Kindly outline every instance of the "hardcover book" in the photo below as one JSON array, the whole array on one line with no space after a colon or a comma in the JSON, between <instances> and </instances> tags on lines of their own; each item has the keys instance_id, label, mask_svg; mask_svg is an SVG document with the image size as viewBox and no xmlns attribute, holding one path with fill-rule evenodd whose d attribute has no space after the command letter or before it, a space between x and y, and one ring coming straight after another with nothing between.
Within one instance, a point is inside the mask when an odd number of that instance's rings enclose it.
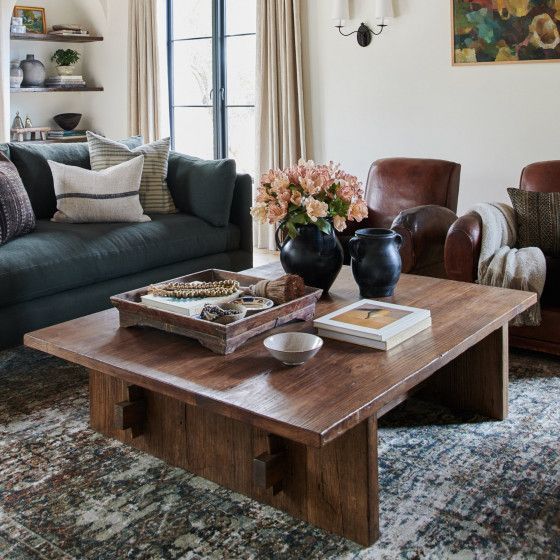
<instances>
[{"instance_id":1,"label":"hardcover book","mask_svg":"<svg viewBox=\"0 0 560 560\"><path fill-rule=\"evenodd\" d=\"M345 341L360 343L366 346L383 349L387 349L403 341L431 325L431 315L429 310L364 299L318 318L314 322L314 327L318 328L322 336L331 336ZM356 342L357 338L361 342Z\"/></svg>"},{"instance_id":2,"label":"hardcover book","mask_svg":"<svg viewBox=\"0 0 560 560\"><path fill-rule=\"evenodd\" d=\"M228 303L237 299L244 293L242 291L238 291L233 294L228 296L209 298L172 298L159 296L148 294L141 296L142 303L150 307L172 312L187 316L195 316L200 314L204 305L209 304L214 305L222 303Z\"/></svg>"}]
</instances>

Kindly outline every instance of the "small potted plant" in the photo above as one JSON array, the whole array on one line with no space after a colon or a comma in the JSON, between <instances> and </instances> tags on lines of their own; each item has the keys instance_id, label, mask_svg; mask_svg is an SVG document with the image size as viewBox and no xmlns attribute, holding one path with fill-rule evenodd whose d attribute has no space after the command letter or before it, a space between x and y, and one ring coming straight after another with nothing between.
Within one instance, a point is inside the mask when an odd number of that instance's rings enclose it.
<instances>
[{"instance_id":1,"label":"small potted plant","mask_svg":"<svg viewBox=\"0 0 560 560\"><path fill-rule=\"evenodd\" d=\"M56 63L57 69L59 75L71 75L74 73L75 65L80 58L80 54L76 51L72 49L58 49L50 59Z\"/></svg>"}]
</instances>

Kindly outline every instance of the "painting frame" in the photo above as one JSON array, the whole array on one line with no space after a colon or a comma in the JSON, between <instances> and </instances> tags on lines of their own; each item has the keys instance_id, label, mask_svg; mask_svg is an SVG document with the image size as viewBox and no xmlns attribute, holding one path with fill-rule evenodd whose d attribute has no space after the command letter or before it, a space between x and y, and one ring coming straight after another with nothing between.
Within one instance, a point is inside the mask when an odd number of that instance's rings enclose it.
<instances>
[{"instance_id":1,"label":"painting frame","mask_svg":"<svg viewBox=\"0 0 560 560\"><path fill-rule=\"evenodd\" d=\"M463 0L450 0L450 47L451 65L454 67L466 67L485 66L508 65L515 64L520 65L527 64L550 63L560 63L560 55L556 58L539 58L523 60L500 60L486 61L464 62L457 62L456 57L456 36L455 31L456 7L456 3ZM560 31L560 23L557 26Z\"/></svg>"},{"instance_id":2,"label":"painting frame","mask_svg":"<svg viewBox=\"0 0 560 560\"><path fill-rule=\"evenodd\" d=\"M15 5L13 11L13 17L24 17L23 24L26 28L26 32L32 34L47 34L46 15L46 11L44 7L27 6ZM31 23L26 21L25 11L33 13L33 22ZM35 24L38 21L42 22L40 30L36 29Z\"/></svg>"}]
</instances>

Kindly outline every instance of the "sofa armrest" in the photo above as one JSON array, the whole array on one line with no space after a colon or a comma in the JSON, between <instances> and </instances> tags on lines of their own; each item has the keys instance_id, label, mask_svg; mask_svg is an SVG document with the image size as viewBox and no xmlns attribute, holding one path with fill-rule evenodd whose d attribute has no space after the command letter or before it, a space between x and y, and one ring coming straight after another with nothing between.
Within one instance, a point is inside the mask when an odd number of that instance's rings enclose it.
<instances>
[{"instance_id":1,"label":"sofa armrest","mask_svg":"<svg viewBox=\"0 0 560 560\"><path fill-rule=\"evenodd\" d=\"M449 229L458 217L451 209L436 205L424 205L405 210L398 215L393 222L392 229L399 233L403 239L401 250L401 256L403 263L403 272L436 277L445 277L444 256L444 249L446 237Z\"/></svg>"},{"instance_id":2,"label":"sofa armrest","mask_svg":"<svg viewBox=\"0 0 560 560\"><path fill-rule=\"evenodd\" d=\"M476 282L478 275L478 265L481 247L482 223L480 216L475 213L468 213L457 220L450 229L445 244L445 268L449 279L467 282Z\"/></svg>"},{"instance_id":3,"label":"sofa armrest","mask_svg":"<svg viewBox=\"0 0 560 560\"><path fill-rule=\"evenodd\" d=\"M237 174L230 215L230 222L238 226L241 231L241 237L240 248L245 251L252 252L253 248L252 218L250 212L250 208L252 205L252 179L250 175L244 174Z\"/></svg>"}]
</instances>

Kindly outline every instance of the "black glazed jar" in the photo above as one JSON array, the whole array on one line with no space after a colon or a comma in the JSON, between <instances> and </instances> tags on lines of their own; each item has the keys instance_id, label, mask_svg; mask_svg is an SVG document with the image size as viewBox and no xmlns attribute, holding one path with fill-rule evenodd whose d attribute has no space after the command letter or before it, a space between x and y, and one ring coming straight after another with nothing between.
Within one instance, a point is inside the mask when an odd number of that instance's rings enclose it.
<instances>
[{"instance_id":1,"label":"black glazed jar","mask_svg":"<svg viewBox=\"0 0 560 560\"><path fill-rule=\"evenodd\" d=\"M373 228L364 228L356 231L355 237L349 241L349 251L352 258L352 272L360 290L361 297L366 298L385 297L392 296L401 273L402 263L399 250L402 244L402 236L391 229Z\"/></svg>"},{"instance_id":2,"label":"black glazed jar","mask_svg":"<svg viewBox=\"0 0 560 560\"><path fill-rule=\"evenodd\" d=\"M330 233L325 233L316 226L311 224L297 226L298 235L293 239L288 237L280 247L280 259L282 266L287 273L300 275L307 286L323 289L323 295L327 294L340 271L343 263L343 250L332 226ZM277 231L277 245L280 246L279 234L280 227Z\"/></svg>"}]
</instances>

